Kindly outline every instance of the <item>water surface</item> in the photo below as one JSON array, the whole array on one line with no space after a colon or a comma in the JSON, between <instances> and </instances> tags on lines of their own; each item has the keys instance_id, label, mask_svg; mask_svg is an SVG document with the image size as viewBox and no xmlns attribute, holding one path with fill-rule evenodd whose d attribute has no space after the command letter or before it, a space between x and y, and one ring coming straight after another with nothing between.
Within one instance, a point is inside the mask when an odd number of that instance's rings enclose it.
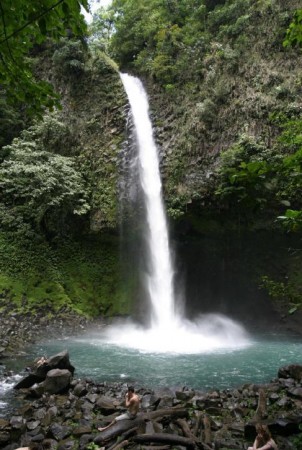
<instances>
[{"instance_id":1,"label":"water surface","mask_svg":"<svg viewBox=\"0 0 302 450\"><path fill-rule=\"evenodd\" d=\"M19 373L13 377L7 378L0 383L0 416L5 415L14 397L13 384L17 382L26 366L35 358L42 355L50 356L66 349L69 351L70 360L76 369L75 378L90 378L97 382L107 381L112 382L120 381L150 388L169 387L181 387L185 386L203 391L236 387L246 383L267 383L277 376L278 368L285 365L295 363L302 363L302 338L288 338L284 336L269 335L255 337L249 346L235 350L215 350L210 353L188 354L145 352L108 343L97 334L90 333L79 337L46 342L32 347L26 358L20 358L7 362L7 367Z\"/></svg>"}]
</instances>

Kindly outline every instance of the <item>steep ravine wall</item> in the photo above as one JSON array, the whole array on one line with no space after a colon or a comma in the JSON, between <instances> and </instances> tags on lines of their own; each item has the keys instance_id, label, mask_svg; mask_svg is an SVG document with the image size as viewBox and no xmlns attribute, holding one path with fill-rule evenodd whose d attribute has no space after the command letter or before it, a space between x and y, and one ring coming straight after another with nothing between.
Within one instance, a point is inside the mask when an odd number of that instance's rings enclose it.
<instances>
[{"instance_id":1,"label":"steep ravine wall","mask_svg":"<svg viewBox=\"0 0 302 450\"><path fill-rule=\"evenodd\" d=\"M249 318L260 324L268 323L273 327L282 322L298 330L300 325L297 312L294 318L288 315L291 300L289 292L281 305L268 296L268 292L259 288L263 276L267 275L277 282L289 286L292 282L297 292L301 291L301 239L298 234L289 244L287 234L275 228L276 218L280 211L269 211L271 217L267 217L265 211L257 217L251 227L255 231L246 236L245 224L226 210L221 210L211 207L213 191L213 175L219 166L221 152L229 148L244 135L270 149L275 145L281 130L271 117L299 118L301 114L301 75L302 53L300 48L284 48L283 43L290 12L299 7L298 2L273 2L271 8L263 8L253 12L248 11L243 30L237 36L225 35L217 28L217 41L213 40L200 62L199 81L176 86L171 92L161 88L151 80L146 80L157 140L160 149L165 201L172 225L172 231L178 251L179 265L188 299L188 313L193 314L208 308L207 304L245 320Z\"/></svg>"},{"instance_id":2,"label":"steep ravine wall","mask_svg":"<svg viewBox=\"0 0 302 450\"><path fill-rule=\"evenodd\" d=\"M118 72L113 62L101 54L83 57L78 45L65 41L55 47L46 47L39 56L39 72L50 80L61 95L62 109L46 115L43 136L40 141L45 150L76 158L79 169L84 175L89 193L90 211L84 218L73 217L57 237L50 234L37 236L36 241L29 240L20 234L1 232L0 290L4 298L8 299L13 307L34 315L36 309L46 305L48 315L64 306L92 316L126 313L131 309L131 296L128 291L129 287L121 276L120 248L118 231L119 209L118 175L121 148L125 138L126 116L125 109L127 105L126 98ZM57 63L54 57L55 51L60 51ZM70 47L75 54L69 56Z\"/></svg>"},{"instance_id":3,"label":"steep ravine wall","mask_svg":"<svg viewBox=\"0 0 302 450\"><path fill-rule=\"evenodd\" d=\"M195 79L190 82L183 76L184 81L176 84L173 90L166 90L151 81L147 81L158 141L162 155L162 170L167 204L172 214L185 213L193 207L198 215L202 214L204 200L211 192L211 175L219 165L219 154L238 141L241 135L246 135L269 148L273 146L280 131L272 120L273 116L299 117L301 110L301 75L302 53L299 48L284 48L283 42L291 11L299 7L299 2L273 2L270 8L261 7L257 11L254 7L242 17L244 24L242 30L232 34L232 23L211 30L213 38L198 61L192 61Z\"/></svg>"}]
</instances>

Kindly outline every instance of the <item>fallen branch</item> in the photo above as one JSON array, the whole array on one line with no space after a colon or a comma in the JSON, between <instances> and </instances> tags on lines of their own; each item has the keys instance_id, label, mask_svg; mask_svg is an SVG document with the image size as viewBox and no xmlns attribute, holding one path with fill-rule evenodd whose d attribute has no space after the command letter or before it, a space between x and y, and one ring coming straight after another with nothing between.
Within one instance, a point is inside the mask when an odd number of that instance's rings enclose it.
<instances>
[{"instance_id":1,"label":"fallen branch","mask_svg":"<svg viewBox=\"0 0 302 450\"><path fill-rule=\"evenodd\" d=\"M128 445L129 441L128 440L124 440L119 443L110 447L108 450L118 450L123 448Z\"/></svg>"},{"instance_id":2,"label":"fallen branch","mask_svg":"<svg viewBox=\"0 0 302 450\"><path fill-rule=\"evenodd\" d=\"M141 427L145 427L145 423L141 418L137 418L129 421L128 419L118 421L110 427L105 430L100 432L94 439L94 443L98 444L102 444L103 442L108 441L112 439L121 435L122 435L126 438L128 431L131 435L135 427L135 430Z\"/></svg>"},{"instance_id":3,"label":"fallen branch","mask_svg":"<svg viewBox=\"0 0 302 450\"><path fill-rule=\"evenodd\" d=\"M134 434L135 434L138 429L137 427L134 427L119 436L119 439L124 442L126 442L128 443L128 438ZM116 443L115 443L106 450L116 450L116 448L118 444Z\"/></svg>"},{"instance_id":4,"label":"fallen branch","mask_svg":"<svg viewBox=\"0 0 302 450\"><path fill-rule=\"evenodd\" d=\"M207 444L210 444L212 439L211 438L211 425L209 417L206 415L205 414L203 418L204 432L204 437L203 441Z\"/></svg>"},{"instance_id":5,"label":"fallen branch","mask_svg":"<svg viewBox=\"0 0 302 450\"><path fill-rule=\"evenodd\" d=\"M183 419L177 419L176 422L177 426L178 424L179 426L183 432L183 434L187 437L191 439L195 442L200 442L200 441L192 432L189 427L187 422Z\"/></svg>"},{"instance_id":6,"label":"fallen branch","mask_svg":"<svg viewBox=\"0 0 302 450\"><path fill-rule=\"evenodd\" d=\"M151 446L144 446L143 445L142 450L170 450L171 446L169 445L165 445L157 446L153 445Z\"/></svg>"},{"instance_id":7,"label":"fallen branch","mask_svg":"<svg viewBox=\"0 0 302 450\"><path fill-rule=\"evenodd\" d=\"M212 447L203 442L196 436L192 432L189 427L186 421L181 419L178 419L176 422L180 427L185 435L187 437L191 439L196 443L199 448L203 448L205 450L212 450Z\"/></svg>"},{"instance_id":8,"label":"fallen branch","mask_svg":"<svg viewBox=\"0 0 302 450\"><path fill-rule=\"evenodd\" d=\"M194 427L193 434L197 437L199 430L201 426L202 417L202 413L199 411L196 412L197 419Z\"/></svg>"},{"instance_id":9,"label":"fallen branch","mask_svg":"<svg viewBox=\"0 0 302 450\"><path fill-rule=\"evenodd\" d=\"M186 447L190 449L195 449L196 447L195 442L191 439L184 437L176 435L164 433L159 433L155 434L146 434L134 436L131 441L142 444L147 443L160 443L172 445L178 445Z\"/></svg>"},{"instance_id":10,"label":"fallen branch","mask_svg":"<svg viewBox=\"0 0 302 450\"><path fill-rule=\"evenodd\" d=\"M189 416L188 411L187 409L178 407L173 407L175 408L162 409L154 411L153 411L143 414L143 419L153 420L159 417L170 416L171 416L171 418L183 417L187 417Z\"/></svg>"}]
</instances>

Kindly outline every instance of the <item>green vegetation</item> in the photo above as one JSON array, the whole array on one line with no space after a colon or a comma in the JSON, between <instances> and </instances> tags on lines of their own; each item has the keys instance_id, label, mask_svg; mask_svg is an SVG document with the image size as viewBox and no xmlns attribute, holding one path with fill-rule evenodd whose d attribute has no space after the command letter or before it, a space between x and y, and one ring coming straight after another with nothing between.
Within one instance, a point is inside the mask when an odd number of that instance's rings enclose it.
<instances>
[{"instance_id":1,"label":"green vegetation","mask_svg":"<svg viewBox=\"0 0 302 450\"><path fill-rule=\"evenodd\" d=\"M126 284L120 280L116 232L118 221L118 171L126 119L126 100L117 69L136 74L145 80L151 100L152 114L162 157L161 166L168 213L175 223L187 220L197 232L213 232L222 228L277 229L300 234L302 227L301 182L302 147L302 120L299 99L301 95L301 10L296 0L290 3L272 0L113 0L112 6L97 11L87 33L79 6L87 7L87 0L34 1L27 3L22 0L13 3L3 0L0 10L1 89L0 94L0 220L2 228L1 289L7 289L18 302L24 294L33 301L64 303L91 315L129 312L135 279ZM263 274L262 286L292 311L301 304L299 258L285 269L287 280L272 272Z\"/></svg>"},{"instance_id":2,"label":"green vegetation","mask_svg":"<svg viewBox=\"0 0 302 450\"><path fill-rule=\"evenodd\" d=\"M237 143L221 154L221 163L216 175L216 184L215 197L219 200L220 207L232 209L243 217L245 216L250 219L259 212L273 222L277 219L289 229L294 230L301 228L301 197L300 192L302 184L302 118L289 119L284 117L277 120L282 131L275 146L269 149L263 142L257 143L252 137L246 136L241 137Z\"/></svg>"},{"instance_id":3,"label":"green vegetation","mask_svg":"<svg viewBox=\"0 0 302 450\"><path fill-rule=\"evenodd\" d=\"M32 231L41 232L55 232L59 234L64 232L64 225L67 217L73 214L84 215L89 209L83 178L76 167L76 162L71 158L46 151L43 145L43 135L38 138L42 126L38 125L23 133L22 138L14 140L11 145L2 148L2 160L0 168L0 178L1 200L0 204L1 216L1 224L5 229L21 231L24 233ZM51 145L51 141L46 144Z\"/></svg>"},{"instance_id":4,"label":"green vegetation","mask_svg":"<svg viewBox=\"0 0 302 450\"><path fill-rule=\"evenodd\" d=\"M284 42L284 46L295 45L302 45L302 9L298 9L295 14L294 18L287 31L286 38Z\"/></svg>"},{"instance_id":5,"label":"green vegetation","mask_svg":"<svg viewBox=\"0 0 302 450\"><path fill-rule=\"evenodd\" d=\"M0 11L0 50L1 54L0 67L0 82L5 94L7 101L25 105L28 114L35 114L45 107L52 108L58 104L58 97L50 84L37 78L34 74L34 69L32 57L40 46L48 39L58 40L61 36L66 36L68 28L75 35L81 35L85 33L86 25L80 10L81 5L88 11L88 0L59 0L55 2L51 0L33 0L29 2L25 0L17 0L13 2L6 0L2 0Z\"/></svg>"},{"instance_id":6,"label":"green vegetation","mask_svg":"<svg viewBox=\"0 0 302 450\"><path fill-rule=\"evenodd\" d=\"M124 288L124 282L120 276L119 247L116 237L105 234L101 237L93 236L89 238L56 240L51 243L37 239L16 238L14 234L0 233L0 291L10 297L16 308L24 307L22 303L26 297L25 311L34 309L40 305L49 306L58 309L64 305L68 305L74 310L92 317L103 315L125 314L130 312L129 292Z\"/></svg>"}]
</instances>

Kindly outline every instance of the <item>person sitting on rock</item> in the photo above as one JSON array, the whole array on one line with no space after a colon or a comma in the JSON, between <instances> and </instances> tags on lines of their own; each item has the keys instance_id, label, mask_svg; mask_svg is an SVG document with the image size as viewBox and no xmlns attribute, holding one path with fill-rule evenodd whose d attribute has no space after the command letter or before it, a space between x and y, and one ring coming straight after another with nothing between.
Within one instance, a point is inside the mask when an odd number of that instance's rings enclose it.
<instances>
[{"instance_id":1,"label":"person sitting on rock","mask_svg":"<svg viewBox=\"0 0 302 450\"><path fill-rule=\"evenodd\" d=\"M266 425L258 424L257 423L256 428L257 435L254 442L254 443L252 447L248 447L248 450L278 450L278 448L276 442L274 441L268 428Z\"/></svg>"},{"instance_id":2,"label":"person sitting on rock","mask_svg":"<svg viewBox=\"0 0 302 450\"><path fill-rule=\"evenodd\" d=\"M47 362L47 357L43 356L40 357L34 361L34 362L37 368L38 367L39 367L43 365Z\"/></svg>"},{"instance_id":3,"label":"person sitting on rock","mask_svg":"<svg viewBox=\"0 0 302 450\"><path fill-rule=\"evenodd\" d=\"M137 415L139 408L140 399L139 398L137 394L136 394L133 386L129 386L125 398L125 404L127 408L127 412L116 417L110 424L105 427L101 428L98 428L98 431L103 431L107 429L117 422L118 421L126 419L134 419Z\"/></svg>"}]
</instances>

